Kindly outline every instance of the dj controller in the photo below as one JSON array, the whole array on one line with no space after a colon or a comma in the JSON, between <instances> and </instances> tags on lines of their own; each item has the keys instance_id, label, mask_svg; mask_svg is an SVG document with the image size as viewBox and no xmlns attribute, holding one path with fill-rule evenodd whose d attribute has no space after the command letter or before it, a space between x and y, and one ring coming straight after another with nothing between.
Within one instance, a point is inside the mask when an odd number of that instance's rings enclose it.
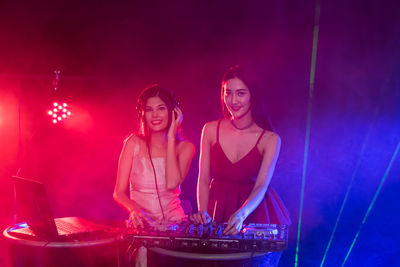
<instances>
[{"instance_id":1,"label":"dj controller","mask_svg":"<svg viewBox=\"0 0 400 267\"><path fill-rule=\"evenodd\" d=\"M128 228L124 234L124 239L137 245L142 245L148 247L156 247L181 250L192 251L235 252L256 251L256 252L269 251L282 251L287 248L288 230L288 225L264 224L259 224L251 223L244 226L240 233L233 235L224 235L223 232L227 225L226 223L222 224L218 224L214 222L204 225L187 222L183 222L178 224L161 224L143 228Z\"/></svg>"}]
</instances>

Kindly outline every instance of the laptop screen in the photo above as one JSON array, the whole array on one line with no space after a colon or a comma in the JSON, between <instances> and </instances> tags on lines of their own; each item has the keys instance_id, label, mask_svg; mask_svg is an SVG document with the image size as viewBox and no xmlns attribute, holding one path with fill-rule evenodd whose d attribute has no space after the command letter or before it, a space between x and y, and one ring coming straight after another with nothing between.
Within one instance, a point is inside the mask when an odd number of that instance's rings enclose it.
<instances>
[{"instance_id":1,"label":"laptop screen","mask_svg":"<svg viewBox=\"0 0 400 267\"><path fill-rule=\"evenodd\" d=\"M12 176L15 186L15 190L19 219L25 220L29 227L37 237L48 239L56 239L58 235L54 219L46 193L44 185L40 182L20 177Z\"/></svg>"}]
</instances>

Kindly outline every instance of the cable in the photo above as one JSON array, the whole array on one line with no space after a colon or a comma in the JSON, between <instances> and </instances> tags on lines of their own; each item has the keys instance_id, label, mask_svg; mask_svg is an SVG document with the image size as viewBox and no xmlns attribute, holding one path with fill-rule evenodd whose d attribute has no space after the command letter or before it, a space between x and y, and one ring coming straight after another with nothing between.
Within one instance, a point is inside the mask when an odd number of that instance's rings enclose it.
<instances>
[{"instance_id":1,"label":"cable","mask_svg":"<svg viewBox=\"0 0 400 267\"><path fill-rule=\"evenodd\" d=\"M155 182L155 185L158 198L159 203L163 218L163 221L165 221L165 216L161 201L159 192L157 180L155 168L152 159L150 149L150 145L148 140L146 140L147 149L149 157L150 162L153 170Z\"/></svg>"},{"instance_id":2,"label":"cable","mask_svg":"<svg viewBox=\"0 0 400 267\"><path fill-rule=\"evenodd\" d=\"M270 251L266 251L265 253L260 259L255 266L255 267L259 267L258 266L262 260L269 252Z\"/></svg>"},{"instance_id":3,"label":"cable","mask_svg":"<svg viewBox=\"0 0 400 267\"><path fill-rule=\"evenodd\" d=\"M249 259L249 263L248 266L251 266L251 263L253 258L256 251L256 246L253 250Z\"/></svg>"}]
</instances>

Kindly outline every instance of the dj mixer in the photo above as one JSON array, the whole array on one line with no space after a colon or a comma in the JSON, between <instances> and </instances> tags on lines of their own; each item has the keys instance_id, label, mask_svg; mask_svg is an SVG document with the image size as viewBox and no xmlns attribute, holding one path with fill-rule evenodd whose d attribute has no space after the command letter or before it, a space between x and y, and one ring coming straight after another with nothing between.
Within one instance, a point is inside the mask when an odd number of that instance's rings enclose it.
<instances>
[{"instance_id":1,"label":"dj mixer","mask_svg":"<svg viewBox=\"0 0 400 267\"><path fill-rule=\"evenodd\" d=\"M224 235L223 232L227 225L226 223L222 224L218 224L214 222L204 225L187 222L177 224L162 223L142 228L128 228L124 234L124 239L137 245L161 247L161 248L172 249L196 251L213 251L217 252L240 251L242 252L247 251L282 251L287 248L288 230L288 225L264 224L249 223L242 228L241 232L235 235Z\"/></svg>"}]
</instances>

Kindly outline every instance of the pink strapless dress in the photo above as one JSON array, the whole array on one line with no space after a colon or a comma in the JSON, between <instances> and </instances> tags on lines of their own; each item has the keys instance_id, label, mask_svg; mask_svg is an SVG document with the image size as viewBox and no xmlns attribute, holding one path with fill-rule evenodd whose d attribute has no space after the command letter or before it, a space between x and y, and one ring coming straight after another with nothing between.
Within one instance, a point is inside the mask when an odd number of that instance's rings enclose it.
<instances>
[{"instance_id":1,"label":"pink strapless dress","mask_svg":"<svg viewBox=\"0 0 400 267\"><path fill-rule=\"evenodd\" d=\"M149 158L147 157L138 156L138 146L135 146L134 150L134 154L130 176L130 198L135 202L150 216L153 221L162 221L163 217L156 189L154 174ZM181 202L179 198L180 192L180 187L178 187L174 190L168 190L166 185L165 168L165 163L166 159L161 157L152 158L156 173L157 183L162 206L164 213L166 222L177 222L187 218L181 206Z\"/></svg>"}]
</instances>

